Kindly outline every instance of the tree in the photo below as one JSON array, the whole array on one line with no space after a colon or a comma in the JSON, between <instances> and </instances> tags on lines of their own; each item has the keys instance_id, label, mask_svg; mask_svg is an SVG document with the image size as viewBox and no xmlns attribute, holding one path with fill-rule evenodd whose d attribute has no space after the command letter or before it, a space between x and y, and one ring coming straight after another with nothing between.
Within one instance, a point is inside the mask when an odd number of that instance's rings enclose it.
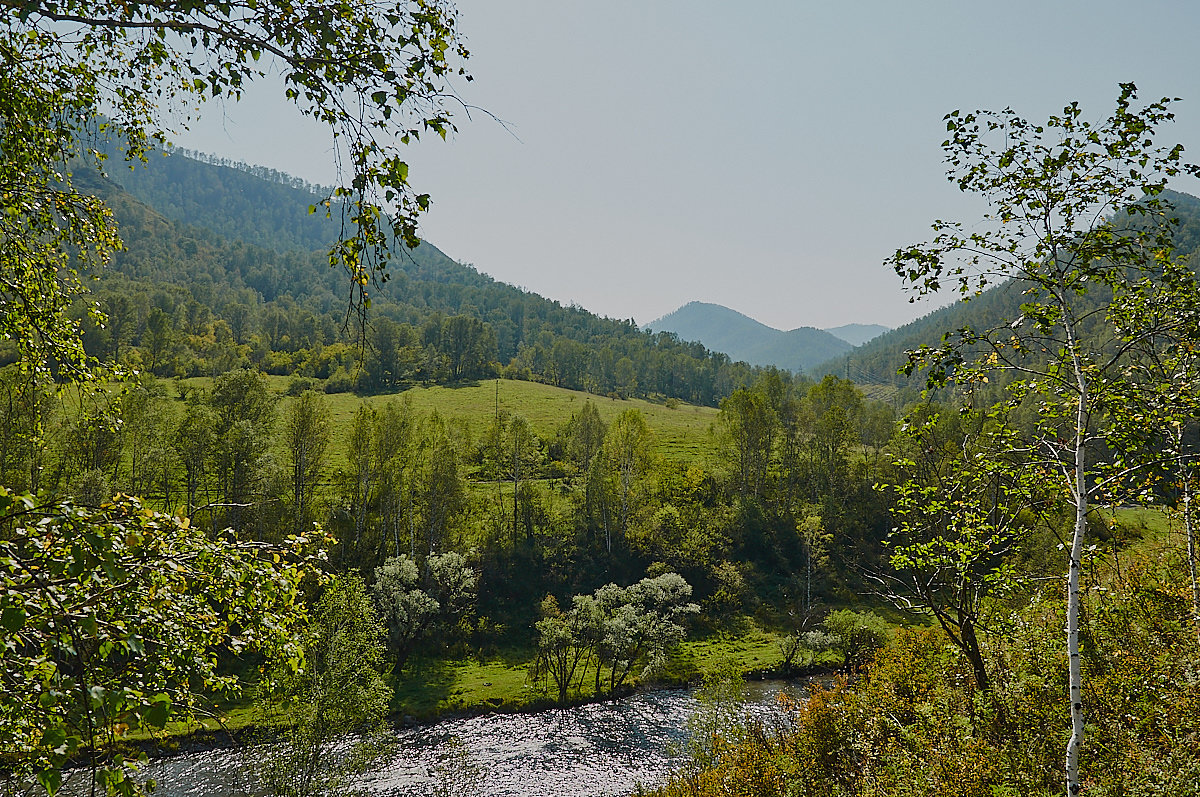
<instances>
[{"instance_id":1,"label":"tree","mask_svg":"<svg viewBox=\"0 0 1200 797\"><path fill-rule=\"evenodd\" d=\"M209 402L217 418L217 426L214 432L214 461L220 496L219 507L224 513L214 513L214 518L240 532L248 526L262 497L264 469L276 416L276 398L270 391L263 373L246 369L239 369L222 375L215 380Z\"/></svg>"},{"instance_id":2,"label":"tree","mask_svg":"<svg viewBox=\"0 0 1200 797\"><path fill-rule=\"evenodd\" d=\"M607 430L594 403L588 399L579 413L571 418L567 425L566 435L568 439L567 452L578 473L586 475L590 469L593 458L601 451Z\"/></svg>"},{"instance_id":3,"label":"tree","mask_svg":"<svg viewBox=\"0 0 1200 797\"><path fill-rule=\"evenodd\" d=\"M173 332L170 317L160 308L156 307L151 310L146 320L145 349L146 355L149 359L148 368L151 373L158 374L164 365L170 350Z\"/></svg>"},{"instance_id":4,"label":"tree","mask_svg":"<svg viewBox=\"0 0 1200 797\"><path fill-rule=\"evenodd\" d=\"M216 415L207 404L190 396L186 406L177 424L172 442L173 447L183 467L186 498L183 516L192 519L196 515L200 493L206 486L206 479L216 447L214 436L217 423Z\"/></svg>"},{"instance_id":5,"label":"tree","mask_svg":"<svg viewBox=\"0 0 1200 797\"><path fill-rule=\"evenodd\" d=\"M332 579L314 608L312 619L303 637L303 667L298 669L283 668L261 695L260 708L269 724L283 724L282 743L255 747L251 766L269 793L285 797L314 797L352 793L356 778L381 756L386 728L383 722L392 693L384 678L383 629L360 576L350 575Z\"/></svg>"},{"instance_id":6,"label":"tree","mask_svg":"<svg viewBox=\"0 0 1200 797\"><path fill-rule=\"evenodd\" d=\"M601 620L596 603L588 596L575 596L572 607L567 613L562 612L553 596L547 596L541 603L542 618L536 622L539 650L533 669L533 678L540 681L548 676L553 681L558 693L558 704L565 705L570 688L585 675L594 650Z\"/></svg>"},{"instance_id":7,"label":"tree","mask_svg":"<svg viewBox=\"0 0 1200 797\"><path fill-rule=\"evenodd\" d=\"M444 422L435 410L426 423L414 475L415 505L420 528L425 537L423 554L427 559L434 555L447 536L452 522L466 507L466 499L463 478L458 469L458 453Z\"/></svg>"},{"instance_id":8,"label":"tree","mask_svg":"<svg viewBox=\"0 0 1200 797\"><path fill-rule=\"evenodd\" d=\"M309 540L293 539L283 548L241 542L222 536L212 539L192 525L142 507L136 499L122 498L91 510L64 502L43 504L0 487L0 625L0 748L5 749L5 768L24 778L34 777L53 795L60 785L63 766L77 755L87 762L93 786L110 793L137 794L136 760L123 757L117 745L129 731L160 731L168 721L189 720L203 713L206 696L237 692L237 678L218 671L218 652L258 650L286 661L297 656L290 637L301 603L300 580L311 564L306 553Z\"/></svg>"},{"instance_id":9,"label":"tree","mask_svg":"<svg viewBox=\"0 0 1200 797\"><path fill-rule=\"evenodd\" d=\"M615 482L615 492L619 506L619 518L622 535L627 534L641 495L642 482L651 470L653 458L652 433L642 414L636 408L622 412L609 428L604 448L607 467ZM612 552L612 540L610 535L606 540L606 551Z\"/></svg>"},{"instance_id":10,"label":"tree","mask_svg":"<svg viewBox=\"0 0 1200 797\"><path fill-rule=\"evenodd\" d=\"M166 451L168 430L168 417L164 409L167 402L165 388L151 377L138 383L128 385L120 403L121 430L128 461L128 479L126 491L134 495L146 495L154 485L163 483L162 471L167 465Z\"/></svg>"},{"instance_id":11,"label":"tree","mask_svg":"<svg viewBox=\"0 0 1200 797\"><path fill-rule=\"evenodd\" d=\"M422 579L416 561L405 555L390 557L375 572L373 594L375 605L388 631L388 642L395 655L397 668L402 668L418 643L436 626L452 630L475 600L478 576L461 554L452 552L429 557L426 578Z\"/></svg>"},{"instance_id":12,"label":"tree","mask_svg":"<svg viewBox=\"0 0 1200 797\"><path fill-rule=\"evenodd\" d=\"M1004 452L1014 446L1011 433L993 425L980 429L983 419L942 418L936 411L905 424L905 441L912 456L894 463L903 475L894 489L893 515L898 523L887 541L891 548L890 571L877 576L888 598L903 608L931 612L951 641L969 661L977 689L987 694L992 685L978 633L986 626L984 616L987 600L1013 586L1018 579L1013 569L1013 554L1028 532L1038 505L1039 474L1006 461Z\"/></svg>"},{"instance_id":13,"label":"tree","mask_svg":"<svg viewBox=\"0 0 1200 797\"><path fill-rule=\"evenodd\" d=\"M965 299L993 283L1006 283L1024 299L1018 314L989 329L964 329L947 338L942 347L911 353L910 369L929 363L931 385L953 381L970 393L987 388L991 376L1013 380L1009 400L1033 407L1039 422L1030 446L1031 463L1047 481L1055 482L1075 512L1067 577L1067 651L1072 732L1065 751L1065 777L1068 795L1080 792L1079 756L1084 737L1084 709L1079 647L1080 577L1090 507L1097 497L1111 496L1123 476L1136 472L1136 430L1154 427L1144 418L1135 426L1101 428L1101 421L1114 421L1113 410L1149 388L1129 372L1128 354L1143 344L1168 336L1200 341L1192 316L1158 312L1133 318L1119 312L1125 303L1169 309L1196 292L1191 277L1173 264L1170 254L1171 215L1161 195L1169 179L1197 169L1182 162L1183 146L1160 147L1153 142L1158 127L1174 118L1167 98L1135 108L1136 88L1122 83L1115 113L1100 124L1088 122L1075 102L1043 124L1030 123L1012 111L952 112L945 117L950 138L943 144L951 178L963 191L980 194L990 205L982 227L935 221L933 241L899 250L888 262L918 296L936 292L950 279ZM1117 472L1109 479L1092 448L1105 440L1125 443L1114 450Z\"/></svg>"},{"instance_id":14,"label":"tree","mask_svg":"<svg viewBox=\"0 0 1200 797\"><path fill-rule=\"evenodd\" d=\"M35 493L40 489L44 463L47 451L46 428L54 410L53 394L46 378L27 372L17 366L9 366L0 370L0 484Z\"/></svg>"},{"instance_id":15,"label":"tree","mask_svg":"<svg viewBox=\"0 0 1200 797\"><path fill-rule=\"evenodd\" d=\"M305 391L290 404L285 414L284 423L285 441L291 468L293 523L295 533L303 533L313 522L313 499L325 461L325 456L329 438L329 411L322 397L312 391Z\"/></svg>"},{"instance_id":16,"label":"tree","mask_svg":"<svg viewBox=\"0 0 1200 797\"><path fill-rule=\"evenodd\" d=\"M834 638L833 648L842 654L845 667L847 671L857 670L869 662L877 651L886 645L891 636L891 632L887 624L881 617L870 611L858 612L848 609L842 609L830 613L822 623L826 631Z\"/></svg>"},{"instance_id":17,"label":"tree","mask_svg":"<svg viewBox=\"0 0 1200 797\"><path fill-rule=\"evenodd\" d=\"M375 446L372 439L375 434L377 412L364 401L355 414L348 443L347 460L349 467L342 475L344 493L347 497L353 524L353 556L362 557L361 545L367 525L371 501L375 490L375 484L378 474L377 462L374 456ZM343 564L350 562L347 550L350 540L343 538L341 547Z\"/></svg>"},{"instance_id":18,"label":"tree","mask_svg":"<svg viewBox=\"0 0 1200 797\"><path fill-rule=\"evenodd\" d=\"M537 465L541 453L539 443L525 416L515 415L508 420L507 428L503 430L503 447L498 465L501 471L509 477L513 486L513 539L515 543L522 516L522 503L529 504L530 496L525 488L531 471ZM532 529L526 526L526 540L532 536Z\"/></svg>"},{"instance_id":19,"label":"tree","mask_svg":"<svg viewBox=\"0 0 1200 797\"><path fill-rule=\"evenodd\" d=\"M101 166L100 139L122 140L127 158L137 158L169 135L166 126L179 112L209 98L239 99L249 81L278 72L285 95L302 113L330 127L341 184L321 203L322 212L341 215L346 237L330 251L330 262L347 270L360 306L365 306L371 273L383 266L394 235L410 248L418 244L416 221L430 198L412 189L400 148L431 132L444 137L451 129L448 83L467 54L459 38L456 13L448 2L313 0L297 3L276 0L248 5L154 2L115 5L85 0L58 2L0 0L8 21L0 35L0 167L0 273L6 311L0 323L4 337L17 341L28 364L45 369L52 360L78 375L88 371L78 329L65 310L82 293L79 272L104 265L120 245L108 207L74 187L71 170Z\"/></svg>"},{"instance_id":20,"label":"tree","mask_svg":"<svg viewBox=\"0 0 1200 797\"><path fill-rule=\"evenodd\" d=\"M417 424L413 414L410 400L407 396L403 402L389 401L378 414L375 441L375 458L380 475L379 502L385 523L392 531L393 557L401 554L401 527L408 518L409 556L415 557L415 535L411 504L412 496L412 448Z\"/></svg>"},{"instance_id":21,"label":"tree","mask_svg":"<svg viewBox=\"0 0 1200 797\"><path fill-rule=\"evenodd\" d=\"M720 420L723 440L733 467L739 494L744 497L757 499L765 488L774 445L774 439L778 422L767 397L759 392L741 388L722 401Z\"/></svg>"},{"instance_id":22,"label":"tree","mask_svg":"<svg viewBox=\"0 0 1200 797\"><path fill-rule=\"evenodd\" d=\"M688 616L699 612L698 605L689 601L693 590L683 577L672 571L653 578L646 578L624 589L612 583L596 590L594 601L602 616L601 634L597 647L599 661L610 668L609 687L610 694L621 687L637 664L642 663L640 677L647 677L664 668L668 651L686 637L682 622Z\"/></svg>"},{"instance_id":23,"label":"tree","mask_svg":"<svg viewBox=\"0 0 1200 797\"><path fill-rule=\"evenodd\" d=\"M571 609L564 613L551 595L542 602L542 618L535 625L539 635L539 655L533 671L536 678L549 677L557 687L559 703L565 703L569 689L583 680L593 660L595 664L595 692L601 694L603 669L608 667L608 692L613 694L624 684L636 666L641 665L640 676L646 678L665 666L667 652L685 637L684 618L699 611L699 607L688 600L693 592L691 586L678 574L670 572L625 587L611 583L596 590L593 595L573 596Z\"/></svg>"}]
</instances>

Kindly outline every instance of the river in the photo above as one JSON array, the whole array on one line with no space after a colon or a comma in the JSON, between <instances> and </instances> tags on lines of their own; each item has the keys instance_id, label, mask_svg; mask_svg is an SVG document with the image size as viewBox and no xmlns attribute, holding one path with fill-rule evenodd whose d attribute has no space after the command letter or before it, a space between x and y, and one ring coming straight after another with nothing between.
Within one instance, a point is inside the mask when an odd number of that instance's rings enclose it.
<instances>
[{"instance_id":1,"label":"river","mask_svg":"<svg viewBox=\"0 0 1200 797\"><path fill-rule=\"evenodd\" d=\"M693 691L678 689L637 694L614 701L528 714L495 714L443 721L430 725L397 731L397 747L386 763L367 773L362 783L371 794L389 797L424 797L436 791L435 771L448 754L468 759L480 774L475 793L489 797L615 797L661 783L670 771L682 764L682 747L686 741L688 717L699 707ZM151 763L149 773L159 783L155 794L165 797L225 797L247 793L240 756L236 750L220 749L161 758ZM778 715L776 696L784 690L794 693L803 687L777 682L749 683L743 713L765 720Z\"/></svg>"}]
</instances>

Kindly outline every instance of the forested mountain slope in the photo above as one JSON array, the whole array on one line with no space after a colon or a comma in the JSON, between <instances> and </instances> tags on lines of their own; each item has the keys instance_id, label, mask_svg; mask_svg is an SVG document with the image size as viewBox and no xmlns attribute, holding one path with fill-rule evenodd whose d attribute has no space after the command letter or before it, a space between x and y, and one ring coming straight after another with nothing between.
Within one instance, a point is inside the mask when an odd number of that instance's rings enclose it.
<instances>
[{"instance_id":1,"label":"forested mountain slope","mask_svg":"<svg viewBox=\"0 0 1200 797\"><path fill-rule=\"evenodd\" d=\"M91 287L111 322L102 327L87 320L82 305L78 310L90 353L167 376L210 375L241 366L321 380L326 390L380 391L416 383L445 383L502 375L617 396L673 397L711 406L752 377L755 369L666 333L643 333L633 322L603 318L496 281L427 244L397 253L388 269L388 280L371 288L372 303L364 348L348 315L350 287L346 274L328 266L327 248L337 237L337 220L308 212L319 200L312 187L266 170L204 162L178 154L152 153L148 163L130 170L120 164L111 167L111 179L87 178L89 191L104 197L114 211L127 248Z\"/></svg>"},{"instance_id":2,"label":"forested mountain slope","mask_svg":"<svg viewBox=\"0 0 1200 797\"><path fill-rule=\"evenodd\" d=\"M682 340L696 340L713 350L725 352L735 359L761 366L773 366L796 372L810 372L818 365L851 349L851 344L829 332L812 327L802 327L787 331L775 329L724 306L701 302L691 302L648 325L648 329L668 331L675 334Z\"/></svg>"},{"instance_id":3,"label":"forested mountain slope","mask_svg":"<svg viewBox=\"0 0 1200 797\"><path fill-rule=\"evenodd\" d=\"M865 385L889 385L897 387L919 387L923 384L921 376L907 377L896 372L907 360L905 353L925 345L937 345L946 332L968 327L984 329L1016 316L1022 300L1019 290L1010 283L995 286L967 302L957 302L933 311L916 321L886 333L856 349L846 357L839 357L823 364L817 371L847 375L856 382ZM1175 255L1189 258L1194 268L1200 265L1200 259L1195 256L1200 247L1200 199L1184 193L1168 191L1163 194L1174 206L1179 222L1175 235ZM1104 298L1098 290L1092 298L1099 305Z\"/></svg>"}]
</instances>

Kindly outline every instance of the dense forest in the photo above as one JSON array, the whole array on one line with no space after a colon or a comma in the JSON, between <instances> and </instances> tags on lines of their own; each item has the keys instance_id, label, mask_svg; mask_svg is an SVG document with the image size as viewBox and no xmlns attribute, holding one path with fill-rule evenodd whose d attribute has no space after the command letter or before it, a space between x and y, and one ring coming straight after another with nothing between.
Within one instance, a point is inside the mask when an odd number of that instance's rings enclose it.
<instances>
[{"instance_id":1,"label":"dense forest","mask_svg":"<svg viewBox=\"0 0 1200 797\"><path fill-rule=\"evenodd\" d=\"M480 603L471 612L505 630L490 643L528 643L538 602L548 593L565 600L611 581L630 583L655 566L680 573L693 585L710 618L845 599L861 586L860 565L878 558L888 522L881 496L871 487L891 469L884 452L894 428L892 408L863 399L851 384L831 376L816 385L773 372L724 399L716 424L696 438L705 456L686 461L662 455L655 430L636 406L627 406L605 422L590 399L537 430L524 416L502 407L469 425L444 412L415 409L404 394L361 400L314 392L305 379L293 376L282 398L259 370L235 369L211 379L164 381L149 375L119 387L57 399L53 386L32 384L12 367L0 372L4 411L0 431L0 480L14 489L70 496L91 506L118 492L136 495L213 533L228 527L244 538L276 543L319 522L339 539L329 558L336 569L372 573L390 557L405 555L418 562L451 550L470 555L480 574ZM331 421L332 402L348 420ZM528 575L517 582L507 577L514 570Z\"/></svg>"},{"instance_id":2,"label":"dense forest","mask_svg":"<svg viewBox=\"0 0 1200 797\"><path fill-rule=\"evenodd\" d=\"M85 173L86 186L113 207L125 248L108 268L96 274L88 302L97 301L109 320L101 325L88 317L86 301L75 308L89 355L163 377L211 375L242 367L315 379L326 392L383 392L418 383L452 383L498 376L537 381L603 395L671 398L712 406L755 375L756 369L666 333L645 334L632 322L602 318L496 281L449 258L428 243L398 251L379 284L371 286L369 320L362 326L353 310L345 272L329 266L329 246L339 236L335 213L309 213L317 198L307 188L267 179L253 170L153 152L148 163L111 171L124 188Z\"/></svg>"}]
</instances>

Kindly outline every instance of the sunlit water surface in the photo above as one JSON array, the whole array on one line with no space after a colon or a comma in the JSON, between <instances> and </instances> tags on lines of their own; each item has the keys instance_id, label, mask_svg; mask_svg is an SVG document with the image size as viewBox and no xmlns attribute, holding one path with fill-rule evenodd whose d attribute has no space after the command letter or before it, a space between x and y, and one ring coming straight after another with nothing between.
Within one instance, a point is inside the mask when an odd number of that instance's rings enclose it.
<instances>
[{"instance_id":1,"label":"sunlit water surface","mask_svg":"<svg viewBox=\"0 0 1200 797\"><path fill-rule=\"evenodd\" d=\"M365 776L362 783L371 793L391 797L422 797L437 792L437 769L457 743L460 760L465 752L480 774L478 794L493 797L613 797L662 783L671 770L681 765L689 717L699 706L692 692L682 689L634 695L620 700L530 714L498 714L443 721L432 725L397 731L397 748L385 763ZM224 749L172 756L152 762L148 773L158 784L155 794L171 797L222 797L255 793L242 771L247 752ZM770 723L779 717L776 698L780 691L796 692L800 687L776 683L750 684L744 713Z\"/></svg>"}]
</instances>

